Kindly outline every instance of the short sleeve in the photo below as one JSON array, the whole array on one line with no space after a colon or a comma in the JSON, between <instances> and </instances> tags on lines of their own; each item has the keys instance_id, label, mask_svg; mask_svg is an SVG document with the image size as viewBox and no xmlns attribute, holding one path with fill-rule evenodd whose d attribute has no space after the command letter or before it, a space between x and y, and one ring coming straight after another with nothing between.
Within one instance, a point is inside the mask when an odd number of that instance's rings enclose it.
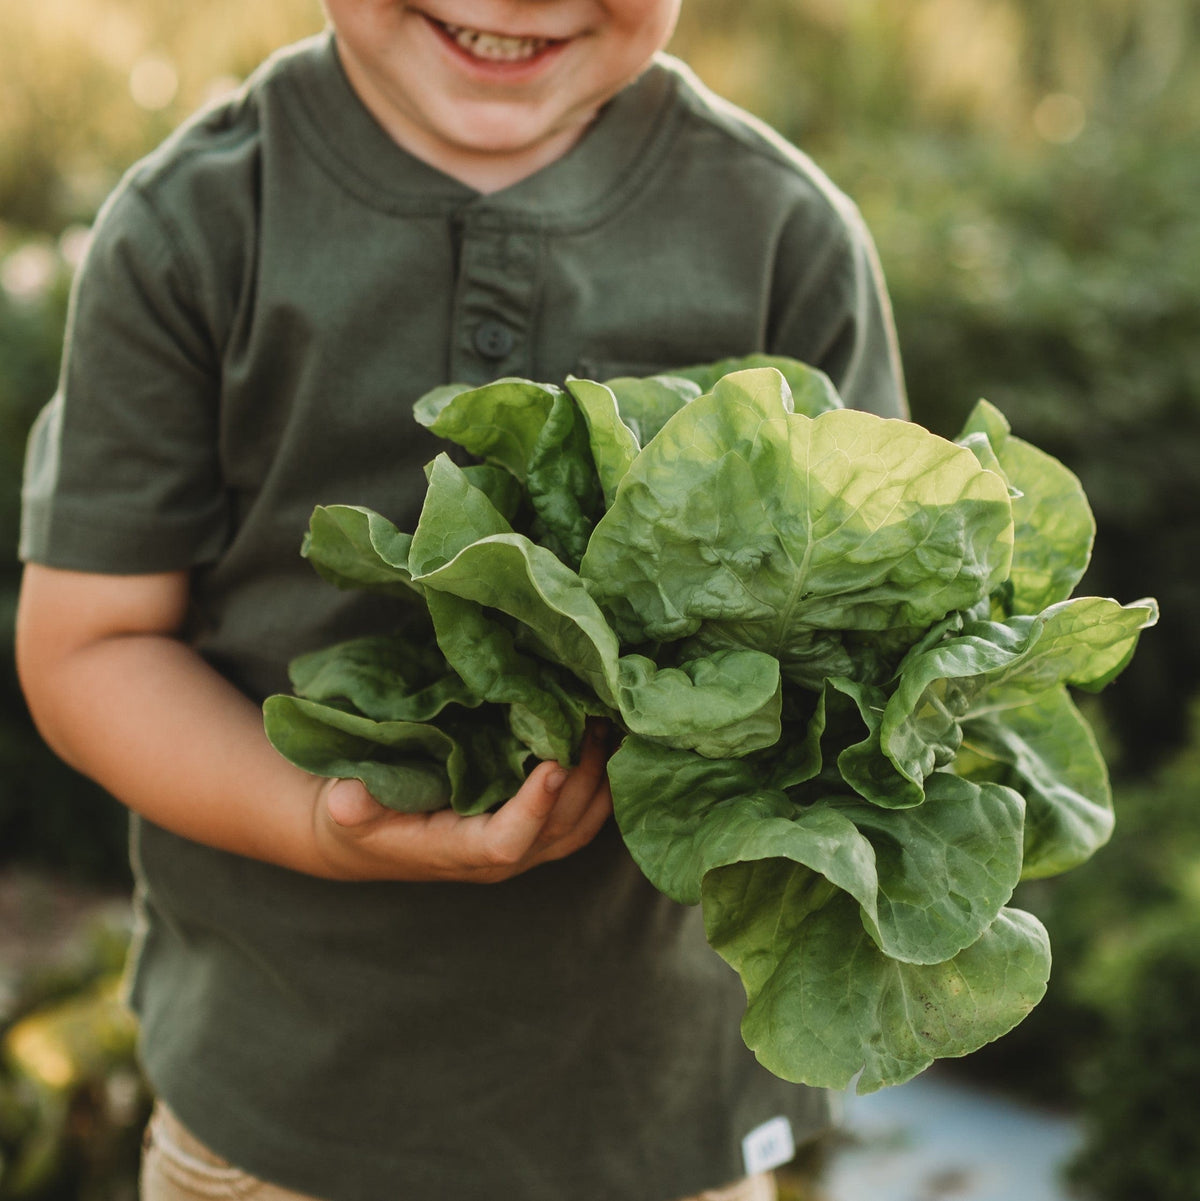
<instances>
[{"instance_id":1,"label":"short sleeve","mask_svg":"<svg viewBox=\"0 0 1200 1201\"><path fill-rule=\"evenodd\" d=\"M888 417L908 418L909 412L891 307L874 243L855 206L839 194L831 208L823 207L819 224L811 211L798 214L787 228L780 244L770 339L772 352L793 356L820 368L830 376L846 405Z\"/></svg>"},{"instance_id":2,"label":"short sleeve","mask_svg":"<svg viewBox=\"0 0 1200 1201\"><path fill-rule=\"evenodd\" d=\"M126 183L101 211L73 289L59 389L34 424L28 444L22 495L21 559L67 569L125 574L184 569L216 557L226 536L228 506L219 466L218 439L219 357L179 240L134 186Z\"/></svg>"}]
</instances>

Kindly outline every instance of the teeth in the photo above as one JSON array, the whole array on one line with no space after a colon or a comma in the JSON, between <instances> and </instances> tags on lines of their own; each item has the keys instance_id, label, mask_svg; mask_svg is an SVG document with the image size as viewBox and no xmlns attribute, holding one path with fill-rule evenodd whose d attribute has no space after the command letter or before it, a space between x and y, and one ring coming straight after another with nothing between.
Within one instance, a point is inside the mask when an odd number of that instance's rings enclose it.
<instances>
[{"instance_id":1,"label":"teeth","mask_svg":"<svg viewBox=\"0 0 1200 1201\"><path fill-rule=\"evenodd\" d=\"M491 61L513 62L526 60L535 56L549 45L549 39L515 37L489 33L443 23L443 28L458 45L477 57Z\"/></svg>"}]
</instances>

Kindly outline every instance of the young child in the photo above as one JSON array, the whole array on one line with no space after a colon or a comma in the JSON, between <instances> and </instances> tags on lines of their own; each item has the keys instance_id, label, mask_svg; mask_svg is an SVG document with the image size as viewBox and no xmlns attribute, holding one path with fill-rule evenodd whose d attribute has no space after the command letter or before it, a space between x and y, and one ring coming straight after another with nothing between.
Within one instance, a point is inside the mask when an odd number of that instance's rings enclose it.
<instances>
[{"instance_id":1,"label":"young child","mask_svg":"<svg viewBox=\"0 0 1200 1201\"><path fill-rule=\"evenodd\" d=\"M826 1095L770 1077L740 1042L741 984L706 944L699 912L666 901L641 878L612 824L600 736L572 769L541 763L510 802L484 817L405 816L380 808L357 782L318 780L288 765L264 740L260 708L295 654L392 625L388 602L328 586L297 553L314 504L362 503L413 529L436 441L412 420L412 401L443 382L643 374L760 350L797 356L828 371L848 404L899 417L906 411L888 309L872 249L854 209L804 157L662 55L679 0L327 0L330 32L273 56L235 98L196 117L129 173L100 215L73 301L61 386L32 433L26 475L17 660L31 709L50 745L130 807L139 922L129 977L147 1075L160 1100L143 1168L146 1199L294 1194L336 1201L665 1201L688 1196L770 1197L769 1171L829 1120Z\"/></svg>"}]
</instances>

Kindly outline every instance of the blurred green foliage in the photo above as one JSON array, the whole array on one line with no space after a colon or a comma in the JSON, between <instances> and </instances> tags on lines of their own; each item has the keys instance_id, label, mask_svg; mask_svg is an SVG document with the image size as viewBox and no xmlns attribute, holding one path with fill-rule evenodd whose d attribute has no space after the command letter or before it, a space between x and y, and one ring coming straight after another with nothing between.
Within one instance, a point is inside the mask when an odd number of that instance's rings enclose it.
<instances>
[{"instance_id":1,"label":"blurred green foliage","mask_svg":"<svg viewBox=\"0 0 1200 1201\"><path fill-rule=\"evenodd\" d=\"M1200 1179L1200 1142L1197 1138L1197 1093L1200 1088L1200 1044L1195 1037L1194 1007L1200 990L1200 896L1193 896L1190 905L1180 906L1144 923L1134 944L1094 973L1108 1017L1109 1034L1092 1062L1083 1097L1088 1139L1072 1167L1071 1178L1099 1201L1126 1201L1130 1198L1152 1198L1156 1201L1194 1201Z\"/></svg>"},{"instance_id":2,"label":"blurred green foliage","mask_svg":"<svg viewBox=\"0 0 1200 1201\"><path fill-rule=\"evenodd\" d=\"M1200 189L1200 8L1189 0L688 0L673 47L714 88L769 121L810 153L858 201L875 235L891 289L916 419L949 434L981 395L1002 408L1018 434L1058 456L1080 475L1099 519L1094 562L1082 590L1128 599L1157 594L1164 612L1123 678L1097 701L1119 787L1117 836L1091 863L1060 880L1040 882L1020 899L1048 922L1057 957L1050 995L1022 1027L973 1063L1054 1099L1085 1102L1096 1126L1091 1158L1126 1189L1102 1196L1188 1196L1115 1169L1103 1148L1140 1140L1161 1161L1177 1129L1167 1117L1148 1128L1159 1095L1181 1121L1195 1115L1196 1064L1167 1050L1194 1042L1186 1022L1196 990L1200 847L1191 808L1200 786L1200 725L1187 719L1200 675L1200 224L1194 217ZM203 6L170 5L161 0L42 0L0 8L0 463L0 642L9 645L19 569L15 561L20 465L27 425L54 388L70 277L96 207L124 169L189 112L245 75L271 48L321 27L317 0L215 0ZM54 761L31 731L7 653L0 683L0 860L39 858L82 875L124 877L123 818L118 806Z\"/></svg>"},{"instance_id":3,"label":"blurred green foliage","mask_svg":"<svg viewBox=\"0 0 1200 1201\"><path fill-rule=\"evenodd\" d=\"M54 946L39 945L15 963L0 963L0 1200L19 1201L135 1201L135 1179L141 1135L150 1108L150 1095L134 1059L136 1024L119 997L119 981L130 933L127 914L91 895L74 899L68 907L80 909L64 937L63 915L53 916L45 884L27 873L6 880L5 916L12 920L13 893L25 894L16 906L37 915L24 924Z\"/></svg>"}]
</instances>

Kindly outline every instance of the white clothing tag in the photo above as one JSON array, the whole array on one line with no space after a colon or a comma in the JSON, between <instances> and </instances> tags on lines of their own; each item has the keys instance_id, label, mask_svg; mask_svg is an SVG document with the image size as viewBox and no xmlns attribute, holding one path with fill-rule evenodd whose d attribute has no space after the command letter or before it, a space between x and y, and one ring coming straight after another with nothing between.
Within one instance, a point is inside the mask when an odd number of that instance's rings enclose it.
<instances>
[{"instance_id":1,"label":"white clothing tag","mask_svg":"<svg viewBox=\"0 0 1200 1201\"><path fill-rule=\"evenodd\" d=\"M770 1171L794 1159L796 1151L793 1132L789 1120L782 1115L769 1120L748 1133L742 1140L743 1159L747 1177Z\"/></svg>"}]
</instances>

